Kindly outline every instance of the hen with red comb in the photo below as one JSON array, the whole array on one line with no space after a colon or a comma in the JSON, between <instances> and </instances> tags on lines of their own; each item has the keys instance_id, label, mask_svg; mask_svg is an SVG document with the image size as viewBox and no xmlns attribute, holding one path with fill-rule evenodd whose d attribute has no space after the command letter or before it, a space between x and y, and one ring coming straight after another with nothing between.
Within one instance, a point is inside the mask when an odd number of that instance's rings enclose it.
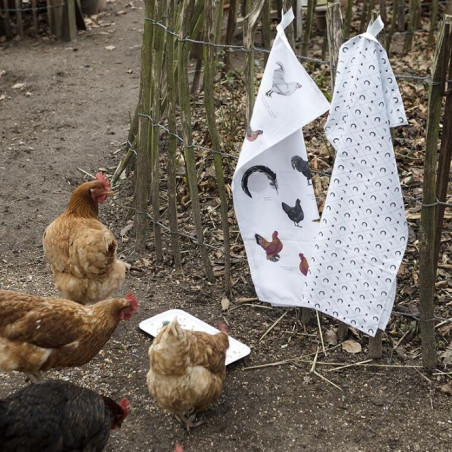
<instances>
[{"instance_id":1,"label":"hen with red comb","mask_svg":"<svg viewBox=\"0 0 452 452\"><path fill-rule=\"evenodd\" d=\"M80 387L68 382L55 380L51 380L42 383L26 386L0 401L0 447L2 452L31 451L101 451L105 449L109 438L111 429L120 427L128 412L128 403L126 408L122 400L119 404L107 396L102 396L89 389Z\"/></svg>"},{"instance_id":2,"label":"hen with red comb","mask_svg":"<svg viewBox=\"0 0 452 452\"><path fill-rule=\"evenodd\" d=\"M112 194L111 185L106 175L102 172L98 172L94 181L83 183L74 190L66 210L49 225L44 232L43 239L44 252L51 266L55 281L56 288L62 293L64 297L82 304L95 302L111 296L118 287L124 282L126 270L130 268L129 264L117 259L117 243L111 231L98 220L98 206Z\"/></svg>"}]
</instances>

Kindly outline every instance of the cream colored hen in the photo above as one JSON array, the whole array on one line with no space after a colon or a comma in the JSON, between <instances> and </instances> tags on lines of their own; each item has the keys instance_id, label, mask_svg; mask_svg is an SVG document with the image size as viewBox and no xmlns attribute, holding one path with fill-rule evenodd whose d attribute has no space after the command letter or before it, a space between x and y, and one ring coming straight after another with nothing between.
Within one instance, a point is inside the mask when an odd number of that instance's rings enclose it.
<instances>
[{"instance_id":1,"label":"cream colored hen","mask_svg":"<svg viewBox=\"0 0 452 452\"><path fill-rule=\"evenodd\" d=\"M226 352L229 346L229 338L224 324L220 326L221 332L214 335L203 332L192 331L181 328L176 318L159 332L149 349L150 369L147 375L147 383L150 394L155 398L159 406L174 414L189 432L190 427L199 426L202 422L194 423L197 412L205 410L211 402L220 395L226 375L226 368L225 364ZM193 412L191 416L187 418L186 414Z\"/></svg>"},{"instance_id":2,"label":"cream colored hen","mask_svg":"<svg viewBox=\"0 0 452 452\"><path fill-rule=\"evenodd\" d=\"M83 183L74 190L66 210L47 227L43 236L43 245L45 254L51 265L55 280L56 287L65 298L84 304L105 299L111 295L125 279L125 272L131 265L116 259L117 243L112 233L98 220L98 204L104 202L111 193L111 186L107 177L100 171L96 176L96 180Z\"/></svg>"}]
</instances>

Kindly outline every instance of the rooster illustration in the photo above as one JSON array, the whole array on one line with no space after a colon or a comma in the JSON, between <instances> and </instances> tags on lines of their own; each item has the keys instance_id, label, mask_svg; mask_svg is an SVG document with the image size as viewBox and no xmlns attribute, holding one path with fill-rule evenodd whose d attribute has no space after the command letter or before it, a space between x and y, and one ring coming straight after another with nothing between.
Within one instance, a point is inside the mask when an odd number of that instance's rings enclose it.
<instances>
[{"instance_id":1,"label":"rooster illustration","mask_svg":"<svg viewBox=\"0 0 452 452\"><path fill-rule=\"evenodd\" d=\"M279 254L283 248L283 244L278 237L278 231L274 231L272 235L272 239L270 242L258 234L255 234L256 243L262 247L265 251L267 256L267 260L269 260L272 262L277 262L280 258Z\"/></svg>"},{"instance_id":2,"label":"rooster illustration","mask_svg":"<svg viewBox=\"0 0 452 452\"><path fill-rule=\"evenodd\" d=\"M266 92L266 96L270 97L274 93L285 96L288 96L294 93L297 89L302 88L301 84L297 82L285 82L285 73L284 67L281 62L275 62L278 68L274 70L272 84L272 88Z\"/></svg>"},{"instance_id":3,"label":"rooster illustration","mask_svg":"<svg viewBox=\"0 0 452 452\"><path fill-rule=\"evenodd\" d=\"M304 219L304 213L301 206L301 202L300 199L297 199L294 207L292 207L287 204L283 202L282 203L282 207L284 211L287 215L289 219L293 221L295 226L299 227L303 227L302 226L298 224Z\"/></svg>"},{"instance_id":4,"label":"rooster illustration","mask_svg":"<svg viewBox=\"0 0 452 452\"><path fill-rule=\"evenodd\" d=\"M306 276L309 269L309 265L307 260L303 253L299 253L300 262L299 265L299 269L302 274Z\"/></svg>"},{"instance_id":5,"label":"rooster illustration","mask_svg":"<svg viewBox=\"0 0 452 452\"><path fill-rule=\"evenodd\" d=\"M246 130L246 134L245 137L247 140L252 142L256 140L259 136L263 134L263 130L259 129L253 131L249 126Z\"/></svg>"},{"instance_id":6,"label":"rooster illustration","mask_svg":"<svg viewBox=\"0 0 452 452\"><path fill-rule=\"evenodd\" d=\"M309 167L308 162L301 157L297 155L294 155L291 160L292 168L300 172L307 178L308 184L308 185L312 185L311 183L312 175Z\"/></svg>"}]
</instances>

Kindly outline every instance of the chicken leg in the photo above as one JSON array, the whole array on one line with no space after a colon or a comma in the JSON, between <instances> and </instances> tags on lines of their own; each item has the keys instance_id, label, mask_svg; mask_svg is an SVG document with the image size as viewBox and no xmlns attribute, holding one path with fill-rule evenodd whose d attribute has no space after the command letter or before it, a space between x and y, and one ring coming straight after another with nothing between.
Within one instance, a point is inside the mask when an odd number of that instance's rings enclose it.
<instances>
[{"instance_id":1,"label":"chicken leg","mask_svg":"<svg viewBox=\"0 0 452 452\"><path fill-rule=\"evenodd\" d=\"M175 416L181 423L184 427L186 429L187 433L190 433L190 428L194 428L201 425L205 423L204 421L193 422L196 420L196 412L192 413L188 418L184 415L175 415Z\"/></svg>"}]
</instances>

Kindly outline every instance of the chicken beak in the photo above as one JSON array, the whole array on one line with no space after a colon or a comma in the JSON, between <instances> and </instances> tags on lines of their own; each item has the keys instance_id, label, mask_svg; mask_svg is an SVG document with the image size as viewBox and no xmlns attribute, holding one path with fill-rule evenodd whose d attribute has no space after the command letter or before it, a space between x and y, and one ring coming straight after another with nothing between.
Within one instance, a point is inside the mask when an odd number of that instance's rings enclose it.
<instances>
[{"instance_id":1,"label":"chicken beak","mask_svg":"<svg viewBox=\"0 0 452 452\"><path fill-rule=\"evenodd\" d=\"M114 191L110 190L108 191L103 192L103 194L108 195L113 195L114 193Z\"/></svg>"}]
</instances>

